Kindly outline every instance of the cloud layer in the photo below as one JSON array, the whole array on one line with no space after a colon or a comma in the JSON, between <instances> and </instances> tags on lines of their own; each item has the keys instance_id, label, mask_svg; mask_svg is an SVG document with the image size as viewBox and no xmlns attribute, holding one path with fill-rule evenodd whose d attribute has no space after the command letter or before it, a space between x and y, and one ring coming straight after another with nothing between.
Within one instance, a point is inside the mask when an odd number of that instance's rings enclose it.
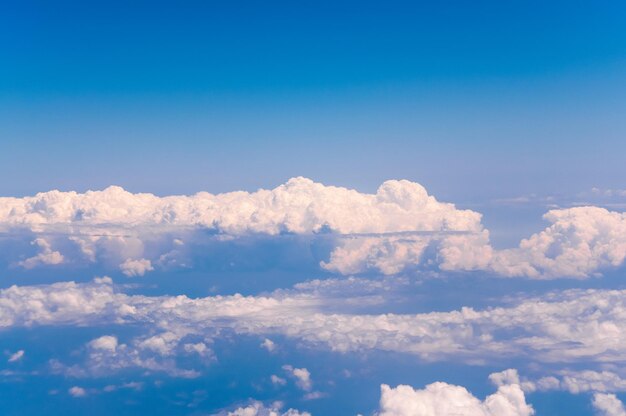
<instances>
[{"instance_id":1,"label":"cloud layer","mask_svg":"<svg viewBox=\"0 0 626 416\"><path fill-rule=\"evenodd\" d=\"M534 361L558 363L578 362L619 363L626 361L626 291L588 290L572 290L521 300L511 306L479 310L464 308L454 311L417 314L374 314L349 313L350 305L357 309L370 298L331 298L310 293L277 292L266 296L217 296L193 299L185 296L155 296L129 295L119 292L109 279L103 278L90 283L80 284L70 282L39 286L16 286L0 291L0 326L4 328L43 325L78 325L141 324L150 333L127 342L117 360L139 363L144 354L165 358L180 354L198 352L200 343L206 343L223 331L264 337L278 334L340 352L376 350L413 354L426 361L449 360L476 362L504 360L513 357L531 357ZM120 353L120 345L113 349L101 346L114 344L112 338L105 338L89 347L100 354L97 359L104 364L112 352ZM341 305L346 312L333 313L334 305Z\"/></svg>"},{"instance_id":2,"label":"cloud layer","mask_svg":"<svg viewBox=\"0 0 626 416\"><path fill-rule=\"evenodd\" d=\"M319 264L325 270L342 274L373 272L389 275L422 270L458 271L483 271L500 276L544 279L564 277L585 278L622 265L626 256L626 214L595 207L583 207L550 210L544 217L550 224L546 229L523 240L516 249L496 250L490 245L488 232L481 223L481 215L474 211L457 209L453 204L439 202L419 184L402 180L384 182L374 195L343 188L323 185L304 178L294 178L274 189L251 192L234 192L215 195L203 192L190 196L157 197L151 194L134 194L117 187L83 193L52 191L22 198L0 198L0 231L13 242L7 255L15 255L16 247L23 247L22 252L8 260L10 264L27 269L57 265L100 262L119 269L126 276L140 276L157 268L190 267L194 258L203 257L213 260L228 257L220 247L229 247L236 239L251 238L261 245L269 238L281 239L287 236L302 236L309 243L316 241L327 250ZM297 241L283 240L298 247Z\"/></svg>"},{"instance_id":3,"label":"cloud layer","mask_svg":"<svg viewBox=\"0 0 626 416\"><path fill-rule=\"evenodd\" d=\"M345 242L332 252L330 262L321 264L324 268L344 274L350 274L376 270L384 274L394 274L412 269L420 265L434 265L442 271L466 271L481 270L505 277L526 277L538 279L547 279L563 277L574 278L584 278L595 275L601 271L622 266L626 257L626 215L596 207L578 207L569 209L551 210L543 217L552 224L542 231L522 240L518 248L495 250L490 246L487 230L468 235L450 235L435 237L389 237L365 238ZM427 253L433 247L435 253Z\"/></svg>"},{"instance_id":4,"label":"cloud layer","mask_svg":"<svg viewBox=\"0 0 626 416\"><path fill-rule=\"evenodd\" d=\"M480 230L480 214L467 210L458 210L451 204L437 202L421 185L407 181L388 181L381 185L376 194L364 194L344 188L323 185L301 177L295 178L272 190L260 190L256 192L234 192L215 195L204 192L191 196L173 196L161 198L151 194L132 194L119 187L110 187L102 191L91 191L84 193L51 191L24 198L0 198L0 223L4 228L24 226L33 228L51 226L112 226L135 227L145 225L201 226L226 234L264 233L268 234L320 232L324 227L339 233L378 233L408 231L432 231L447 230L470 231Z\"/></svg>"}]
</instances>

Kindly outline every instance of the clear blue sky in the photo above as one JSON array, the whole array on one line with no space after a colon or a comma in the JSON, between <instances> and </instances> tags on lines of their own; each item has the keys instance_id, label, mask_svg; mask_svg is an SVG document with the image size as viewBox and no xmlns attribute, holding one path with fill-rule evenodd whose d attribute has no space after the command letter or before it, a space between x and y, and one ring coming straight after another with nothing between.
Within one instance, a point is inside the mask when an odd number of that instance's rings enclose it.
<instances>
[{"instance_id":1,"label":"clear blue sky","mask_svg":"<svg viewBox=\"0 0 626 416\"><path fill-rule=\"evenodd\" d=\"M594 186L623 187L626 122L626 6L623 2L559 1L397 2L161 2L157 1L55 2L4 2L0 7L0 176L0 194L23 195L53 188L83 190L117 184L134 191L149 191L161 194L271 187L292 176L303 175L321 181L371 190L387 178L408 178L422 183L436 195L456 201L531 193L578 192Z\"/></svg>"}]
</instances>

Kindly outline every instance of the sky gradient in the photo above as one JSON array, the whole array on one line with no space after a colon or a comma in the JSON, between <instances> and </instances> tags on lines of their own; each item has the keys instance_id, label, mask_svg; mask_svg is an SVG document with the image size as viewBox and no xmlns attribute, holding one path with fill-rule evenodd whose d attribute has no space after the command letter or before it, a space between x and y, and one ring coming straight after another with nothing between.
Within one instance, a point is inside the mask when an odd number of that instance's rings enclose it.
<instances>
[{"instance_id":1,"label":"sky gradient","mask_svg":"<svg viewBox=\"0 0 626 416\"><path fill-rule=\"evenodd\" d=\"M404 178L421 182L443 198L460 201L529 193L582 192L594 187L616 188L625 172L620 156L623 152L626 30L622 22L626 7L620 2L474 2L470 5L396 2L263 3L185 2L184 6L163 2L60 2L24 2L3 4L1 36L5 40L0 57L0 136L4 149L0 174L14 176L1 187L2 194L20 196L51 188L85 190L116 184L131 190L167 194L272 187L298 175L370 191L387 178ZM19 168L22 175L9 175Z\"/></svg>"},{"instance_id":2,"label":"sky gradient","mask_svg":"<svg viewBox=\"0 0 626 416\"><path fill-rule=\"evenodd\" d=\"M25 1L0 3L0 410L4 414L279 416L626 416L626 162L626 3L618 1L329 2L165 1Z\"/></svg>"}]
</instances>

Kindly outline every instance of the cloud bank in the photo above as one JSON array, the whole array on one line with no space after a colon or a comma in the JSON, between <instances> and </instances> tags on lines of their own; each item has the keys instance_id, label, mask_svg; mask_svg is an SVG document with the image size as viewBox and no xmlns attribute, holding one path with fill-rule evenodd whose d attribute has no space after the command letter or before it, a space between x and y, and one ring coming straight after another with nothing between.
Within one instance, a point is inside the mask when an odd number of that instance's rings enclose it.
<instances>
[{"instance_id":1,"label":"cloud bank","mask_svg":"<svg viewBox=\"0 0 626 416\"><path fill-rule=\"evenodd\" d=\"M596 275L601 271L622 266L626 257L626 215L596 207L578 207L569 209L551 210L543 217L552 224L539 233L521 241L519 248L496 250L490 247L487 230L470 235L450 235L437 238L420 237L410 238L393 237L367 238L345 242L332 252L330 262L321 264L324 268L344 274L360 273L369 270L376 270L384 274L393 274L412 269L419 265L435 264L442 271L468 271L481 270L507 277L525 277L543 279L566 277L573 278L584 278ZM435 255L428 256L428 250L435 246Z\"/></svg>"},{"instance_id":2,"label":"cloud bank","mask_svg":"<svg viewBox=\"0 0 626 416\"><path fill-rule=\"evenodd\" d=\"M23 245L12 243L12 247L24 247L18 257L9 259L10 264L27 269L56 265L100 262L118 269L127 276L140 276L157 268L189 267L195 258L204 256L213 260L226 257L220 249L242 238L257 238L258 243L287 236L299 236L309 242L318 240L328 251L319 265L326 270L342 274L374 272L388 275L423 270L456 271L484 271L497 276L545 279L564 277L585 278L622 265L626 256L626 214L595 207L581 207L551 210L544 217L550 224L546 229L521 241L517 248L497 250L490 245L488 232L481 223L481 214L438 201L419 184L403 180L386 181L374 195L317 183L305 178L295 178L271 190L217 194L203 192L190 196L159 197L151 194L134 194L117 187L83 193L51 191L24 198L0 198L0 230L5 238L22 241ZM6 252L15 257L15 248Z\"/></svg>"},{"instance_id":3,"label":"cloud bank","mask_svg":"<svg viewBox=\"0 0 626 416\"><path fill-rule=\"evenodd\" d=\"M363 299L330 298L312 293L290 293L281 291L265 296L213 296L195 299L184 296L155 296L129 295L120 292L107 277L90 283L80 284L69 282L37 286L14 286L0 291L0 328L48 325L139 325L147 333L123 343L113 338L100 338L89 345L87 359L90 369L112 369L132 366L147 367L143 362L158 363L152 369L174 374L178 371L171 360L180 355L191 355L211 359L210 341L224 332L259 336L259 342L267 336L279 335L338 352L361 351L386 351L413 354L425 361L453 360L472 363L505 361L514 357L527 357L536 362L566 363L583 361L601 363L624 363L626 359L626 291L610 290L572 290L521 300L511 306L478 310L467 308L453 311L416 314L375 314L349 313L351 305L358 310ZM310 385L302 368L298 376L303 389ZM341 305L346 312L332 313L333 305Z\"/></svg>"},{"instance_id":4,"label":"cloud bank","mask_svg":"<svg viewBox=\"0 0 626 416\"><path fill-rule=\"evenodd\" d=\"M408 231L432 231L447 230L470 231L480 230L480 214L467 210L458 210L452 204L437 202L421 185L407 181L388 181L381 185L376 194L366 194L340 187L326 186L301 177L294 178L272 190L260 190L256 192L234 192L215 195L204 192L191 196L171 196L161 198L151 194L132 194L119 187L110 187L102 191L89 191L85 193L51 191L24 198L0 198L0 222L3 228L26 226L35 229L50 226L111 226L134 227L144 225L200 226L226 234L264 233L269 234L318 232L325 228L341 233L378 233Z\"/></svg>"}]
</instances>

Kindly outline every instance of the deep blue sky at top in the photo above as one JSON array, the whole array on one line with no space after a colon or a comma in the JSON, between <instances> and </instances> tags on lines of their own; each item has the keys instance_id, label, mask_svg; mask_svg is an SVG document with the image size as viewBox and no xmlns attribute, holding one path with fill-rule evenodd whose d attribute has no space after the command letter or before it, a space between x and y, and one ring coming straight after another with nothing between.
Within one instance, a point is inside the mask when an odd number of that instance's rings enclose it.
<instances>
[{"instance_id":1,"label":"deep blue sky at top","mask_svg":"<svg viewBox=\"0 0 626 416\"><path fill-rule=\"evenodd\" d=\"M436 195L454 201L537 193L580 192L593 186L626 188L626 116L626 3L619 1L499 1L366 2L118 1L1 2L0 9L0 173L1 195L23 195L54 188L82 190L118 184L130 190L162 194L272 187L297 174L325 182L371 190L387 178L407 178L424 184Z\"/></svg>"}]
</instances>

